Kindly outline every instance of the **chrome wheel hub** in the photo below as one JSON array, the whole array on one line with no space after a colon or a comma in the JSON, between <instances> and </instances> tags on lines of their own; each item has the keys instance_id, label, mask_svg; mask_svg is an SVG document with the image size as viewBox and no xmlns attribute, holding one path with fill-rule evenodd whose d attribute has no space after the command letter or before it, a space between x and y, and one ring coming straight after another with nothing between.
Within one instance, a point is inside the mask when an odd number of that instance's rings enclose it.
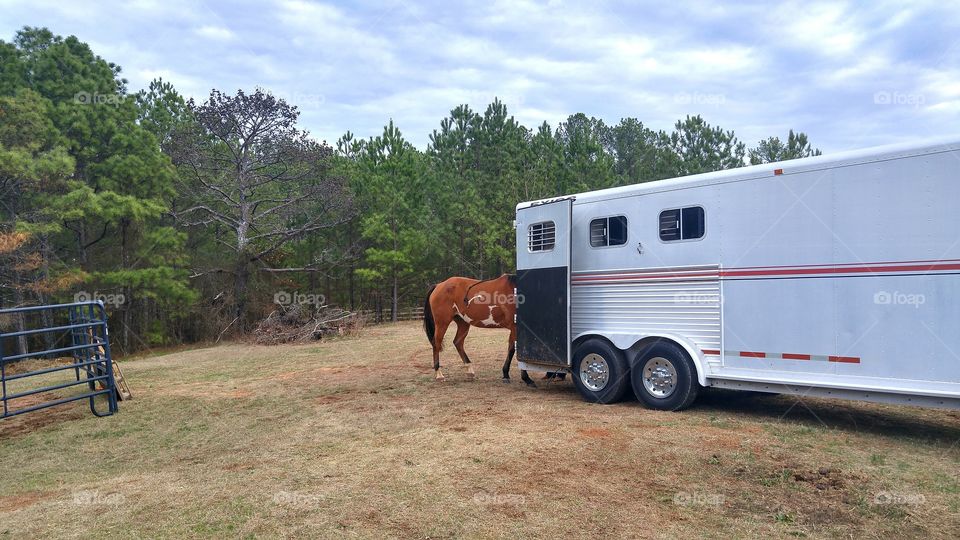
<instances>
[{"instance_id":1,"label":"chrome wheel hub","mask_svg":"<svg viewBox=\"0 0 960 540\"><path fill-rule=\"evenodd\" d=\"M655 357L647 361L643 368L643 383L646 390L652 395L659 398L665 398L669 396L674 392L677 382L677 373L672 363L664 358L660 357Z\"/></svg>"},{"instance_id":2,"label":"chrome wheel hub","mask_svg":"<svg viewBox=\"0 0 960 540\"><path fill-rule=\"evenodd\" d=\"M595 353L590 353L583 358L580 365L579 374L581 381L585 387L594 392L602 390L607 384L609 380L610 374L609 366L603 357Z\"/></svg>"}]
</instances>

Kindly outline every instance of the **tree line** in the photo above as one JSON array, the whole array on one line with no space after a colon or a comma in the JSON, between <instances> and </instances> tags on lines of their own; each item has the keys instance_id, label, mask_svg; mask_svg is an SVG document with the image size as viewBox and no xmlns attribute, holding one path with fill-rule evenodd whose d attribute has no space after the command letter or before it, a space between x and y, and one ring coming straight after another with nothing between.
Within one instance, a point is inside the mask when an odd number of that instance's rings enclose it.
<instances>
[{"instance_id":1,"label":"tree line","mask_svg":"<svg viewBox=\"0 0 960 540\"><path fill-rule=\"evenodd\" d=\"M424 150L413 146L391 119L379 135L362 139L348 132L333 144L317 140L298 125L298 108L262 89L230 93L214 90L202 101L184 98L168 81L154 80L147 89L131 93L119 67L100 57L76 37L59 37L46 29L25 27L10 42L0 41L0 304L4 307L100 298L107 304L116 348L123 352L242 333L280 304L300 301L374 310L389 320L402 308L419 303L428 285L454 274L488 279L514 267L514 206L522 201L819 154L802 132L767 138L750 149L732 132L710 124L697 114L677 121L671 131L655 130L630 116L613 125L578 112L557 125L522 126L496 98L482 112L460 104L439 122ZM0 320L1 327L17 327L23 320Z\"/></svg>"}]
</instances>

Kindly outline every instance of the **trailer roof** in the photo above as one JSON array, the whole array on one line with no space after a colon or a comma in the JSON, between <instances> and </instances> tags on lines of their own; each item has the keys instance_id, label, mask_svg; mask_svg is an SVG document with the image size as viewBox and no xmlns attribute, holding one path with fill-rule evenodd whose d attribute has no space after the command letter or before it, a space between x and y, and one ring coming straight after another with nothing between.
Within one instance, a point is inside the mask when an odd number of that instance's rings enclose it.
<instances>
[{"instance_id":1,"label":"trailer roof","mask_svg":"<svg viewBox=\"0 0 960 540\"><path fill-rule=\"evenodd\" d=\"M918 142L888 145L838 153L738 168L623 186L574 194L574 205L651 193L684 189L708 185L743 181L776 176L775 171L781 170L781 174L788 174L842 167L865 163L884 161L919 155L925 155L960 150L960 136L953 136L945 138L930 139ZM556 197L519 203L516 208L520 209L556 199Z\"/></svg>"}]
</instances>

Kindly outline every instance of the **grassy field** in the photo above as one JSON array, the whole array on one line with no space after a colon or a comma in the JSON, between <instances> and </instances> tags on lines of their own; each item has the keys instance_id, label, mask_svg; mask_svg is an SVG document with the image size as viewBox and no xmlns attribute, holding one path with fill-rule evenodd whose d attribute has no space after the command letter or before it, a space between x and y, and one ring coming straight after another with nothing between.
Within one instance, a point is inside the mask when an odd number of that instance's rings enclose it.
<instances>
[{"instance_id":1,"label":"grassy field","mask_svg":"<svg viewBox=\"0 0 960 540\"><path fill-rule=\"evenodd\" d=\"M506 333L474 330L466 343L479 373L476 381L468 380L451 345L444 353L447 382L433 382L429 346L416 322L367 328L361 338L344 338L312 345L267 347L233 344L128 361L122 365L136 397L111 418L97 419L81 403L0 421L0 539L45 536L175 537L247 536L448 538L671 537L957 538L960 534L960 416L957 412L715 391L706 393L693 409L682 413L651 412L632 402L611 406L582 403L571 383L540 383L537 389L499 382Z\"/></svg>"}]
</instances>

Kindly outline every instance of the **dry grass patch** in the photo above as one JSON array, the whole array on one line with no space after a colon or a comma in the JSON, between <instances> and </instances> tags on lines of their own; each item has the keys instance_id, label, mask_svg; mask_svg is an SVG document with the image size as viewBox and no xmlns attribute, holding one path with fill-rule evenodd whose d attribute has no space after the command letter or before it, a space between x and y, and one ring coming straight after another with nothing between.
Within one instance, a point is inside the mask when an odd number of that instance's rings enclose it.
<instances>
[{"instance_id":1,"label":"dry grass patch","mask_svg":"<svg viewBox=\"0 0 960 540\"><path fill-rule=\"evenodd\" d=\"M428 343L416 323L403 323L366 328L362 337L280 347L234 344L141 359L123 365L137 400L122 404L118 416L95 420L80 405L26 416L37 424L0 423L0 536L76 535L127 536L255 536L444 538L671 537L957 537L960 533L960 414L857 403L708 392L694 409L681 414L647 411L634 402L607 407L582 403L571 384L540 381L538 390L499 382L499 371L505 349L505 333L474 331L466 343L479 375L468 381L451 346L443 355L447 382L434 383Z\"/></svg>"}]
</instances>

